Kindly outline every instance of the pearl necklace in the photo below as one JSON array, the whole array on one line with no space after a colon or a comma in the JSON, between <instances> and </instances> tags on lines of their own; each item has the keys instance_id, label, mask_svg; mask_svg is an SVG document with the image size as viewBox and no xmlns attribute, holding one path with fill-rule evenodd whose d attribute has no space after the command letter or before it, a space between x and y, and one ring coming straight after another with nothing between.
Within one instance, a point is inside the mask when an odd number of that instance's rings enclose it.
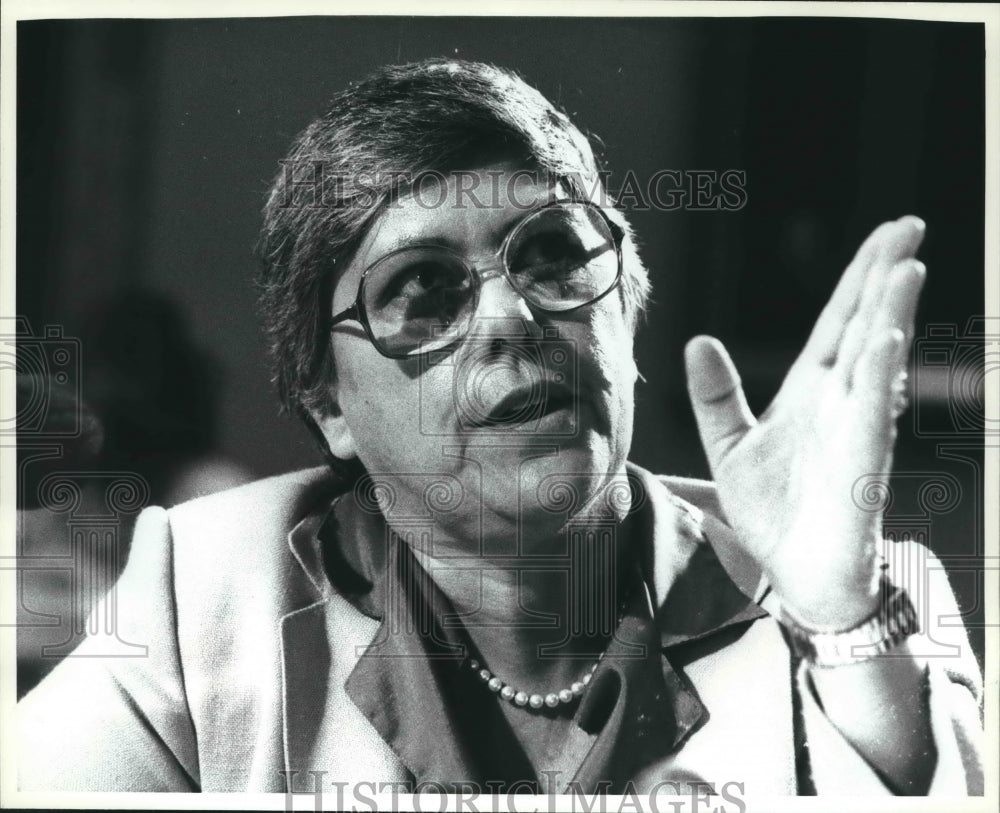
<instances>
[{"instance_id":1,"label":"pearl necklace","mask_svg":"<svg viewBox=\"0 0 1000 813\"><path fill-rule=\"evenodd\" d=\"M603 657L604 652L581 679L572 683L570 687L543 695L538 693L529 694L505 683L474 659L469 661L469 667L478 674L479 679L485 683L488 689L507 701L511 701L517 706L538 710L545 706L552 708L572 702L582 695L592 679L593 674Z\"/></svg>"},{"instance_id":2,"label":"pearl necklace","mask_svg":"<svg viewBox=\"0 0 1000 813\"><path fill-rule=\"evenodd\" d=\"M473 658L468 661L469 668L474 671L490 691L499 695L503 700L511 702L516 706L536 711L544 707L553 708L573 702L583 695L601 661L605 658L606 649L590 667L589 671L567 688L545 694L535 693L530 694L505 682ZM627 605L628 590L620 603L615 628L616 633L624 616Z\"/></svg>"}]
</instances>

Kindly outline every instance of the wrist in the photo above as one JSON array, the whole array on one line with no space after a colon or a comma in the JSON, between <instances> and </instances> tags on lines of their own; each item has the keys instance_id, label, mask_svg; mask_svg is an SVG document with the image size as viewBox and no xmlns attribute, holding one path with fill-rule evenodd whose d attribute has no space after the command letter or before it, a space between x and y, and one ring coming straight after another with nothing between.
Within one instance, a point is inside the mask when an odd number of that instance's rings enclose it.
<instances>
[{"instance_id":1,"label":"wrist","mask_svg":"<svg viewBox=\"0 0 1000 813\"><path fill-rule=\"evenodd\" d=\"M782 615L797 626L816 633L832 633L845 631L853 628L877 612L884 597L882 578L887 566L883 558L873 551L849 570L853 572L838 577L833 585L825 576L820 582L806 564L795 570L796 576L786 586L769 577L769 581L782 607Z\"/></svg>"},{"instance_id":2,"label":"wrist","mask_svg":"<svg viewBox=\"0 0 1000 813\"><path fill-rule=\"evenodd\" d=\"M905 590L897 587L884 575L880 579L878 594L874 609L849 628L838 629L828 628L819 629L805 626L782 606L779 620L785 630L789 645L794 652L811 666L832 667L864 662L878 657L900 645L920 629L915 609Z\"/></svg>"},{"instance_id":3,"label":"wrist","mask_svg":"<svg viewBox=\"0 0 1000 813\"><path fill-rule=\"evenodd\" d=\"M833 597L814 604L807 610L800 610L797 605L784 600L779 592L778 599L781 606L781 621L815 634L834 634L843 632L854 628L877 613L882 599L882 592L877 581L873 589L867 592L841 592L833 593Z\"/></svg>"}]
</instances>

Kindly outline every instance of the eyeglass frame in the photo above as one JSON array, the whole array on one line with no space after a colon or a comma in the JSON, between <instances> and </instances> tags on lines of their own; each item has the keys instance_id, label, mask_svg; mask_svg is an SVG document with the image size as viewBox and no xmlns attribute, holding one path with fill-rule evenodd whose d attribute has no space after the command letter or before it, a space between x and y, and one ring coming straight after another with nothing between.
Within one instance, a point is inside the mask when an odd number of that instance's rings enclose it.
<instances>
[{"instance_id":1,"label":"eyeglass frame","mask_svg":"<svg viewBox=\"0 0 1000 813\"><path fill-rule=\"evenodd\" d=\"M499 258L503 276L511 287L526 303L531 309L548 314L567 314L595 304L620 286L623 275L623 246L625 231L611 219L603 208L592 202L569 199L553 201L531 209L511 227L494 256ZM570 308L554 310L539 306L530 301L512 280L506 257L510 241L529 219L546 210L565 206L567 204L583 205L596 211L609 229L615 248L617 263L617 272L613 281L605 291L593 299ZM419 248L433 248L449 253L459 260L470 276L474 284L474 296L473 315L478 308L480 292L484 283L493 277L485 278L480 269L469 261L465 254L444 246L417 243L400 247L381 256L365 268L359 281L357 294L352 304L329 319L328 333L345 321L356 321L361 324L369 341L379 354L390 359L414 359L449 348L465 339L469 334L469 329L446 344L418 352L408 353L390 353L382 348L373 333L363 298L365 283L369 273L377 266L389 258L404 252Z\"/></svg>"}]
</instances>

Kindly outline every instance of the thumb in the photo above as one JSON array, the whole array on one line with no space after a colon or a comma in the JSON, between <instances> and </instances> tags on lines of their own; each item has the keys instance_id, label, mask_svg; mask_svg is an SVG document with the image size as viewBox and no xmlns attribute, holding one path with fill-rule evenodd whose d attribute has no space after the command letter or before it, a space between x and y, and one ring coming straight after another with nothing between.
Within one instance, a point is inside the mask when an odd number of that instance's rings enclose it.
<instances>
[{"instance_id":1,"label":"thumb","mask_svg":"<svg viewBox=\"0 0 1000 813\"><path fill-rule=\"evenodd\" d=\"M713 473L730 450L756 422L745 398L735 366L721 342L709 336L697 336L689 341L685 349L688 389L702 442Z\"/></svg>"}]
</instances>

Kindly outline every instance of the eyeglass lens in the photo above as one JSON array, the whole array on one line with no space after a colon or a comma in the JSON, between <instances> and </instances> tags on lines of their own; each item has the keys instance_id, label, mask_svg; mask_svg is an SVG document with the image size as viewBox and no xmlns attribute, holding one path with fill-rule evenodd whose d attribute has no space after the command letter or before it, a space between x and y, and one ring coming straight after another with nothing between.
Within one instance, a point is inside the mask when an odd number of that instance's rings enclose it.
<instances>
[{"instance_id":1,"label":"eyeglass lens","mask_svg":"<svg viewBox=\"0 0 1000 813\"><path fill-rule=\"evenodd\" d=\"M363 301L373 338L382 350L396 356L420 354L445 347L466 334L476 312L479 285L468 262L448 249L430 246L416 246L388 255L369 269L364 282ZM593 207L581 203L541 208L520 222L507 240L503 260L513 287L531 304L543 310L556 312L574 309L601 297L613 287L618 277L618 257L613 235L603 216Z\"/></svg>"}]
</instances>

